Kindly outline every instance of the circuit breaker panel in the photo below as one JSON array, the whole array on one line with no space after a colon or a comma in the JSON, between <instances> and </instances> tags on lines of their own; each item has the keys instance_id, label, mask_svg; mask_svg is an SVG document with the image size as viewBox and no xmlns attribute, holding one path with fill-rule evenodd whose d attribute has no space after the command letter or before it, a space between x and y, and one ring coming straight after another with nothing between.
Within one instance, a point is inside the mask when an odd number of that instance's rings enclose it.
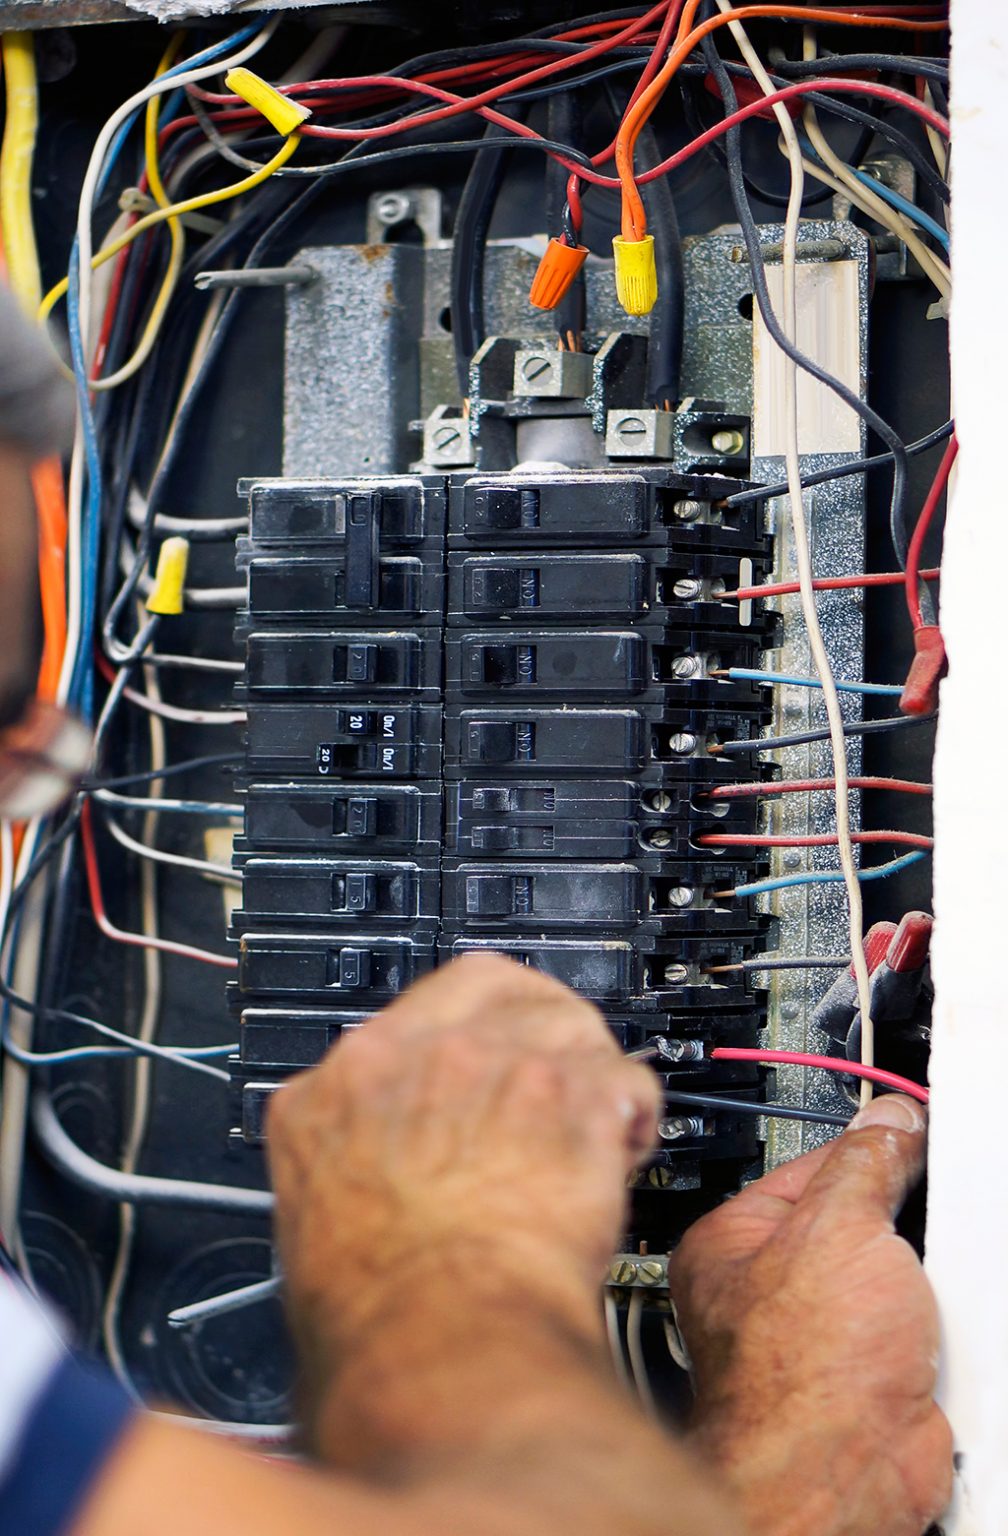
<instances>
[{"instance_id":1,"label":"circuit breaker panel","mask_svg":"<svg viewBox=\"0 0 1008 1536\"><path fill-rule=\"evenodd\" d=\"M493 949L553 975L597 1002L628 1049L663 1035L670 1069L698 1089L761 1093L755 1068L702 1059L711 1044L755 1045L764 1020L761 996L738 971L727 983L711 968L750 957L764 947L769 920L750 898L725 895L759 875L758 854L704 848L705 833L753 830L756 799L712 800L715 785L761 774L756 741L768 718L764 692L716 674L732 667L755 668L774 634L774 615L721 594L766 578L771 552L755 504L722 508L737 481L639 468L595 472L459 474L337 481L261 480L245 484L251 527L238 559L248 578L248 608L238 623L246 657L245 831L236 845L244 898L233 919L239 952L241 1134L248 1143L262 1139L266 1100L275 1086L434 965L471 950ZM749 1163L758 1152L753 1116L724 1111L667 1115L651 1183L697 1189L707 1163ZM719 758L719 743L753 739L753 753Z\"/></svg>"}]
</instances>

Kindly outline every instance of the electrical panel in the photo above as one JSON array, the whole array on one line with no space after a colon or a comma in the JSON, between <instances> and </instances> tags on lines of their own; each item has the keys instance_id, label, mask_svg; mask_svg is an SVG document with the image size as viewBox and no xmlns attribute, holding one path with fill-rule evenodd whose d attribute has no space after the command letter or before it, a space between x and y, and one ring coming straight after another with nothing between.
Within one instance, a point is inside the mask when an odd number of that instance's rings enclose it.
<instances>
[{"instance_id":1,"label":"electrical panel","mask_svg":"<svg viewBox=\"0 0 1008 1536\"><path fill-rule=\"evenodd\" d=\"M930 716L907 720L898 699L915 655L903 594L908 512L924 505L947 423L945 174L928 128L945 112L939 34L912 34L927 93L901 105L868 67L850 65L866 98L820 87L816 108L845 166L841 180L811 157L794 250L784 222L789 173L748 65L723 29L699 40L639 141L636 168L658 259L656 304L632 304L613 262L618 186L601 158L660 39L645 10L584 18L565 0L452 7L459 35L446 46L443 10L360 3L331 30L285 13L259 62L273 79L304 49L314 128L385 125L349 151L304 131L294 159L232 206L191 212L181 279L164 235L124 243L110 288L86 293L105 374L139 363L118 388L94 390L95 458L79 440L70 567L82 628L70 702L95 718L122 668L81 825L62 812L48 824L33 900L3 916L5 979L32 1005L8 1013L4 1143L30 1148L0 1162L0 1223L48 1294L139 1392L221 1420L277 1426L292 1414L265 1186L272 1096L421 976L467 952L495 951L557 978L596 1003L622 1049L651 1050L665 1096L657 1145L638 1173L608 1292L620 1310L648 1290L645 1336L661 1347L665 1256L692 1220L763 1172L832 1135L853 1113L861 1037L838 830L842 802L862 875L878 1066L923 1081L928 1043L927 916L907 956L902 917L928 907ZM64 186L64 140L95 138L61 80L103 76L106 51L152 78L164 46L158 27L140 24L38 36L43 105L36 191ZM166 92L159 154L169 197L228 181L217 154L270 156L210 93L192 122ZM513 123L416 117L416 96L368 84L378 63L459 92L497 81ZM819 586L812 601L835 678L851 794L836 798L835 752L797 578L803 539ZM131 656L167 537L188 539L188 573L146 656ZM93 227L147 197L126 127L107 153ZM806 107L802 29L766 18L767 56ZM783 353L775 338L790 264L800 352L794 444ZM43 267L61 277L73 238L71 209L45 205ZM742 194L718 157L733 88L742 104ZM134 1221L115 1214L131 1178L161 1181ZM573 281L554 307L540 302L559 258ZM853 1070L829 1073L780 1058L827 1053ZM878 419L899 424L900 488ZM29 1141L20 1072L31 1070L36 1144ZM511 75L550 68L511 101ZM327 73L362 81L348 96L328 89ZM803 528L790 515L796 459ZM855 50L846 20L829 45Z\"/></svg>"},{"instance_id":2,"label":"electrical panel","mask_svg":"<svg viewBox=\"0 0 1008 1536\"><path fill-rule=\"evenodd\" d=\"M755 746L769 717L764 695L752 682L728 683L713 674L726 666L757 667L776 630L776 615L721 598L728 589L763 579L771 565L770 539L720 505L739 482L642 467L597 472L428 475L346 480L255 480L244 486L251 529L238 560L248 579L248 606L238 620L247 665L238 695L248 714L244 776L245 831L236 844L243 899L235 914L241 1044L235 1067L244 1140L261 1141L267 1097L290 1071L306 1064L435 964L481 948L503 953L554 976L598 1003L627 1049L660 1034L681 1057L680 1086L760 1094L756 1068L695 1059L711 1044L756 1045L765 1020L764 994L742 981L723 985L709 966L754 957L765 946L769 921L752 899L723 895L762 868L752 850L726 862L702 845L705 832L755 830L756 799L717 802L711 788L763 773ZM730 1110L666 1116L656 1161L669 1188L700 1188L708 1161L735 1180L759 1152L753 1119ZM729 764L716 750L721 739L752 739L753 751Z\"/></svg>"}]
</instances>

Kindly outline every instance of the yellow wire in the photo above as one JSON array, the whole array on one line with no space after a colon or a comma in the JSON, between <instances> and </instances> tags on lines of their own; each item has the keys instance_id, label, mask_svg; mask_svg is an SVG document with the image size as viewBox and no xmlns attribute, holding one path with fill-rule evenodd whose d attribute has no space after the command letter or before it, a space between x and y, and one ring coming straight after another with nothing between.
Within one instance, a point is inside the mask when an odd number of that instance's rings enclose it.
<instances>
[{"instance_id":1,"label":"yellow wire","mask_svg":"<svg viewBox=\"0 0 1008 1536\"><path fill-rule=\"evenodd\" d=\"M117 387L135 374L147 359L156 341L182 268L185 250L184 230L180 220L173 217L167 220L170 242L169 259L159 292L151 310L138 346L131 356L115 373L93 381L94 390L108 390ZM161 101L153 96L147 103L145 111L145 153L147 176L152 195L161 208L167 208L170 201L165 191L158 162L158 126ZM157 67L156 74L159 78L170 68L181 47L183 35L180 31L172 38Z\"/></svg>"},{"instance_id":2,"label":"yellow wire","mask_svg":"<svg viewBox=\"0 0 1008 1536\"><path fill-rule=\"evenodd\" d=\"M38 97L33 37L29 33L11 32L3 37L2 48L7 107L0 158L0 223L11 288L28 312L34 314L38 306L41 292L41 281L35 237L31 193L31 177L38 122Z\"/></svg>"},{"instance_id":3,"label":"yellow wire","mask_svg":"<svg viewBox=\"0 0 1008 1536\"><path fill-rule=\"evenodd\" d=\"M165 220L203 209L234 198L260 185L289 160L296 150L300 141L300 132L294 131L284 141L280 149L271 160L240 181L223 188L154 210L143 217L127 231L96 253L92 260L92 270L101 266L148 229ZM39 310L40 318L47 318L56 304L67 292L68 280L64 277L44 298Z\"/></svg>"}]
</instances>

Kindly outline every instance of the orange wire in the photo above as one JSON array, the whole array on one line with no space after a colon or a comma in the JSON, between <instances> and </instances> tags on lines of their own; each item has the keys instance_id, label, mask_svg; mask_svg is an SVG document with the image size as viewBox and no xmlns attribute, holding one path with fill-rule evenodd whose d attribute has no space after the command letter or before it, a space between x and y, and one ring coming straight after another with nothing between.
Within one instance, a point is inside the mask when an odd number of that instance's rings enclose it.
<instances>
[{"instance_id":1,"label":"orange wire","mask_svg":"<svg viewBox=\"0 0 1008 1536\"><path fill-rule=\"evenodd\" d=\"M624 239L636 242L644 238L647 231L646 212L634 177L633 158L637 138L681 65L703 37L734 20L741 21L763 17L902 30L923 31L947 30L947 20L925 21L896 17L849 13L797 5L751 4L710 18L690 31L701 0L686 0L675 42L663 67L648 87L627 110L616 138L615 162L622 186L622 234Z\"/></svg>"},{"instance_id":2,"label":"orange wire","mask_svg":"<svg viewBox=\"0 0 1008 1536\"><path fill-rule=\"evenodd\" d=\"M38 696L49 702L55 701L66 643L67 627L65 584L65 557L67 533L67 517L62 467L58 458L52 457L38 463L33 469L31 476L36 505L38 528L38 561L44 634L44 647L38 678Z\"/></svg>"}]
</instances>

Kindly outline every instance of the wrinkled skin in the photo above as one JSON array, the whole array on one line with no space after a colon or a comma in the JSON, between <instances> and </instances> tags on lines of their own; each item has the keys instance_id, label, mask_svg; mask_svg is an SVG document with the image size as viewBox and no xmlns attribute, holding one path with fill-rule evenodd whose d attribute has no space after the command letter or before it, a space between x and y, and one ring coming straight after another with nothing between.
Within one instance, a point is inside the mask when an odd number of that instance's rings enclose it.
<instances>
[{"instance_id":1,"label":"wrinkled skin","mask_svg":"<svg viewBox=\"0 0 1008 1536\"><path fill-rule=\"evenodd\" d=\"M924 1112L909 1099L890 1097L875 1103L839 1140L775 1171L696 1224L673 1257L669 1282L695 1373L698 1397L692 1440L734 1488L756 1536L919 1536L947 1504L951 1478L951 1439L948 1425L933 1399L940 1336L934 1298L915 1253L894 1231L893 1218L924 1167L926 1122Z\"/></svg>"}]
</instances>

